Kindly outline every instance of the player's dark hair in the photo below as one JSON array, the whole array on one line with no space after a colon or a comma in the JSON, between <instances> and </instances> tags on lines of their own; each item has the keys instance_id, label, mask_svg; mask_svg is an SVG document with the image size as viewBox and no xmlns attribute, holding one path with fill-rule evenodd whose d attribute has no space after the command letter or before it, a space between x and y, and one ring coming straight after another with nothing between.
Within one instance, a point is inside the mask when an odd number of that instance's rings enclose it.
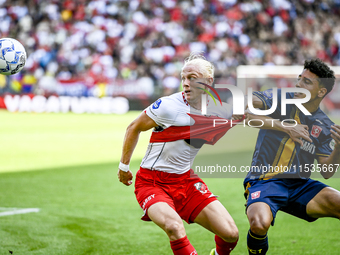
<instances>
[{"instance_id":1,"label":"player's dark hair","mask_svg":"<svg viewBox=\"0 0 340 255\"><path fill-rule=\"evenodd\" d=\"M309 60L304 61L304 69L306 69L313 73L319 77L319 84L327 89L327 94L326 92L325 97L333 88L335 81L334 71L330 69L330 67L319 59L313 59Z\"/></svg>"}]
</instances>

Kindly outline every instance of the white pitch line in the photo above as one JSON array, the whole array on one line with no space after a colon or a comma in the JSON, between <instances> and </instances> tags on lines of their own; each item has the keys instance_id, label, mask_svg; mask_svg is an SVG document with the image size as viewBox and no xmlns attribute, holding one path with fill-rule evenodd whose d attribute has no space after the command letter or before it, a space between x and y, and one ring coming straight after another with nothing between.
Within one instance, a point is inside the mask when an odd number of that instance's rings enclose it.
<instances>
[{"instance_id":1,"label":"white pitch line","mask_svg":"<svg viewBox=\"0 0 340 255\"><path fill-rule=\"evenodd\" d=\"M36 213L40 211L40 209L38 208L26 208L22 209L8 208L12 211L8 211L2 212L0 213L0 217L5 216L13 215L18 214L22 214L31 213L35 212ZM3 209L5 209L4 207Z\"/></svg>"}]
</instances>

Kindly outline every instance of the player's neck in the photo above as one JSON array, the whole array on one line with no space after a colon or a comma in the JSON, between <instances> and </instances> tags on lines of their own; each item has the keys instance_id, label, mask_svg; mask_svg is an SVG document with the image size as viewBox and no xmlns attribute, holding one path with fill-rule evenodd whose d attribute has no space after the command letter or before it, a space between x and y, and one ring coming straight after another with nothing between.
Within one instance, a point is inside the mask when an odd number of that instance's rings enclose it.
<instances>
[{"instance_id":1,"label":"player's neck","mask_svg":"<svg viewBox=\"0 0 340 255\"><path fill-rule=\"evenodd\" d=\"M201 97L196 97L194 100L192 99L187 100L189 105L191 105L189 106L197 110L201 110L202 104L202 102Z\"/></svg>"},{"instance_id":2,"label":"player's neck","mask_svg":"<svg viewBox=\"0 0 340 255\"><path fill-rule=\"evenodd\" d=\"M202 97L198 97L198 99L197 97L195 101L190 100L192 101L187 100L189 101L188 102L190 106L191 107L197 110L202 110ZM205 94L206 99L205 100L205 101L207 108L209 103L209 99L208 95Z\"/></svg>"},{"instance_id":3,"label":"player's neck","mask_svg":"<svg viewBox=\"0 0 340 255\"><path fill-rule=\"evenodd\" d=\"M197 110L201 110L201 101L197 102L189 102L190 107L191 107Z\"/></svg>"},{"instance_id":4,"label":"player's neck","mask_svg":"<svg viewBox=\"0 0 340 255\"><path fill-rule=\"evenodd\" d=\"M310 113L314 113L319 107L321 101L318 101L314 100L303 104L303 105Z\"/></svg>"}]
</instances>

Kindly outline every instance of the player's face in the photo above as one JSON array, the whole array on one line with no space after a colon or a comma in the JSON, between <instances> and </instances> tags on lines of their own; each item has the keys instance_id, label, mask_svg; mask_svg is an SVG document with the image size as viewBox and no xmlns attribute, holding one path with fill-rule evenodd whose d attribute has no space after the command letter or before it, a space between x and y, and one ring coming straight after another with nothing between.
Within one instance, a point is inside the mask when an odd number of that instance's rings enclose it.
<instances>
[{"instance_id":1,"label":"player's face","mask_svg":"<svg viewBox=\"0 0 340 255\"><path fill-rule=\"evenodd\" d=\"M201 94L205 93L204 92L204 85L198 83L199 81L205 83L206 83L205 79L203 79L203 76L199 71L198 67L195 65L189 65L191 64L187 65L182 69L181 78L184 94L186 99L190 104L198 102L200 102L201 98Z\"/></svg>"},{"instance_id":2,"label":"player's face","mask_svg":"<svg viewBox=\"0 0 340 255\"><path fill-rule=\"evenodd\" d=\"M321 90L326 88L322 88L319 84L319 80L317 75L306 69L304 69L302 73L298 76L298 80L296 86L296 87L301 88L307 89L311 94L311 98L310 101L320 97L320 92L323 96L323 93L321 93ZM297 98L305 98L306 95L303 93L294 93L294 97Z\"/></svg>"}]
</instances>

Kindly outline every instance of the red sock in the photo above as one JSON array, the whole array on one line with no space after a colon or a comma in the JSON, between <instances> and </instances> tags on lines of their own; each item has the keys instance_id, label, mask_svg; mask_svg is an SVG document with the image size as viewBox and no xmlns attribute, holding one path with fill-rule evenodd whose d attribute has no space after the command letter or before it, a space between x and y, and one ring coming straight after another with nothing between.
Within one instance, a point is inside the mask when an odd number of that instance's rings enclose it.
<instances>
[{"instance_id":1,"label":"red sock","mask_svg":"<svg viewBox=\"0 0 340 255\"><path fill-rule=\"evenodd\" d=\"M236 245L238 240L237 241L232 243L226 242L221 238L219 236L215 235L216 250L218 254L219 255L229 255L231 251L235 248Z\"/></svg>"},{"instance_id":2,"label":"red sock","mask_svg":"<svg viewBox=\"0 0 340 255\"><path fill-rule=\"evenodd\" d=\"M174 254L175 255L197 255L197 253L195 249L191 244L188 239L187 236L184 237L174 241L170 241L171 248Z\"/></svg>"}]
</instances>

